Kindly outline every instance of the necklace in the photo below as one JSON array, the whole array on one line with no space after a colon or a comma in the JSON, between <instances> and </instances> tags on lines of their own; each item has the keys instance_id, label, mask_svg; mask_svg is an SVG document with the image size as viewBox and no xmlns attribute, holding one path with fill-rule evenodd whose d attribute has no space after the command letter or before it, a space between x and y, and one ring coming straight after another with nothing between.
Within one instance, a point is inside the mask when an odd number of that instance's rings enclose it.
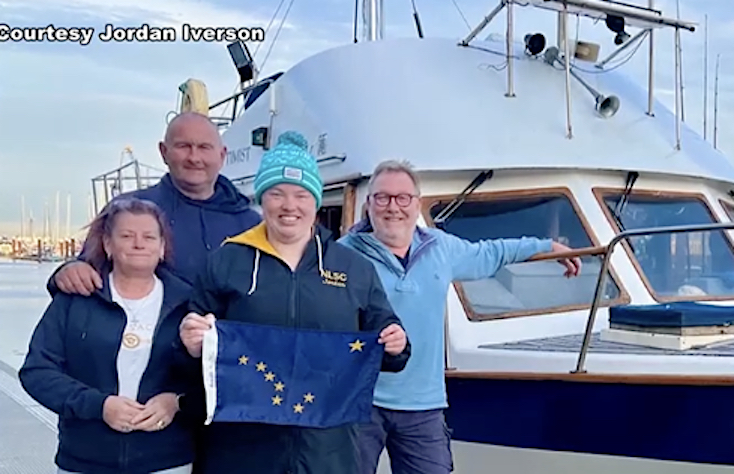
<instances>
[{"instance_id":1,"label":"necklace","mask_svg":"<svg viewBox=\"0 0 734 474\"><path fill-rule=\"evenodd\" d=\"M152 325L141 323L139 316L148 304L155 293L155 287L156 283L154 279L152 288L146 295L139 299L130 299L124 297L116 290L119 301L123 308L128 319L128 322L125 328L125 332L122 336L122 344L129 349L134 349L140 345L143 341L142 337L138 333L144 331L152 331Z\"/></svg>"},{"instance_id":2,"label":"necklace","mask_svg":"<svg viewBox=\"0 0 734 474\"><path fill-rule=\"evenodd\" d=\"M142 303L137 310L133 310L130 306L127 299L121 297L121 302L127 315L130 319L127 325L126 331L123 335L122 341L125 347L132 349L141 344L141 337L135 332L142 329L138 316L140 312L140 308L143 307Z\"/></svg>"},{"instance_id":3,"label":"necklace","mask_svg":"<svg viewBox=\"0 0 734 474\"><path fill-rule=\"evenodd\" d=\"M139 314L144 310L150 299L155 294L152 289L147 295L140 299L132 300L125 298L118 294L124 310L129 319L127 324L125 333L123 335L122 342L125 347L129 349L133 349L141 345L142 339L138 332L143 331L152 331L152 325L146 325L141 323L139 319ZM132 301L136 302L137 308L133 309L130 303ZM153 287L155 290L155 281Z\"/></svg>"}]
</instances>

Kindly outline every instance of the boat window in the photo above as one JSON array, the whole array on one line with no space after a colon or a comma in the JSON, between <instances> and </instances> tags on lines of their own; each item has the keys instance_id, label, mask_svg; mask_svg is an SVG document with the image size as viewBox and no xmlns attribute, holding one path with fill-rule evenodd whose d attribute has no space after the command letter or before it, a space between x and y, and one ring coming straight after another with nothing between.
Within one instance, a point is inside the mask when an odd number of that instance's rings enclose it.
<instances>
[{"instance_id":1,"label":"boat window","mask_svg":"<svg viewBox=\"0 0 734 474\"><path fill-rule=\"evenodd\" d=\"M249 92L245 96L244 110L246 110L268 89L284 72L279 72L262 80Z\"/></svg>"},{"instance_id":2,"label":"boat window","mask_svg":"<svg viewBox=\"0 0 734 474\"><path fill-rule=\"evenodd\" d=\"M730 202L722 200L720 200L720 204L721 204L729 219L730 220L734 221L734 205Z\"/></svg>"},{"instance_id":3,"label":"boat window","mask_svg":"<svg viewBox=\"0 0 734 474\"><path fill-rule=\"evenodd\" d=\"M507 265L492 277L474 281L456 282L455 286L469 319L482 320L543 314L589 308L592 301L600 269L600 257L584 257L581 276L569 279L563 277L564 269L557 261L526 262ZM570 191L564 188L547 190L500 193L472 194L441 227L448 232L473 242L483 239L514 238L529 236L553 239L574 248L590 247L596 245ZM628 300L614 280L607 275L605 287L602 294L602 306ZM438 197L428 205L426 218L432 223L434 218L451 200L454 196Z\"/></svg>"},{"instance_id":4,"label":"boat window","mask_svg":"<svg viewBox=\"0 0 734 474\"><path fill-rule=\"evenodd\" d=\"M633 262L648 289L658 301L709 299L720 297L730 298L734 293L734 254L731 243L722 231L648 235L630 238L626 250L633 255ZM658 192L635 191L629 196L617 223L613 213L623 190L596 190L597 198L602 201L605 213L618 231L669 226L708 224L717 222L712 211L701 196L688 194L666 194Z\"/></svg>"}]
</instances>

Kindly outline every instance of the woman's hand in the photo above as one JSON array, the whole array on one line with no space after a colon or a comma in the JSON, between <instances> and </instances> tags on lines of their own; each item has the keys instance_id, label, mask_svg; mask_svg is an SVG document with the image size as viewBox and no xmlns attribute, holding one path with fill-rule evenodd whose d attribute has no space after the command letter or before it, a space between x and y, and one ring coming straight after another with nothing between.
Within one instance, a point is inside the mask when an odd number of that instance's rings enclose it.
<instances>
[{"instance_id":1,"label":"woman's hand","mask_svg":"<svg viewBox=\"0 0 734 474\"><path fill-rule=\"evenodd\" d=\"M170 393L162 393L155 396L148 401L143 408L132 420L133 429L145 431L157 431L165 428L170 424L179 409L177 394L168 392Z\"/></svg>"},{"instance_id":2,"label":"woman's hand","mask_svg":"<svg viewBox=\"0 0 734 474\"><path fill-rule=\"evenodd\" d=\"M103 420L113 429L125 433L132 431L134 428L133 420L143 411L144 406L134 400L124 397L111 395L106 398L103 405Z\"/></svg>"},{"instance_id":3,"label":"woman's hand","mask_svg":"<svg viewBox=\"0 0 734 474\"><path fill-rule=\"evenodd\" d=\"M215 324L215 319L212 314L208 314L204 317L192 312L185 316L181 323L179 328L180 338L187 350L191 356L197 358L201 357L203 340L205 333Z\"/></svg>"},{"instance_id":4,"label":"woman's hand","mask_svg":"<svg viewBox=\"0 0 734 474\"><path fill-rule=\"evenodd\" d=\"M385 344L385 352L394 356L400 354L405 348L407 344L407 337L402 327L397 324L389 324L380 334L378 343Z\"/></svg>"}]
</instances>

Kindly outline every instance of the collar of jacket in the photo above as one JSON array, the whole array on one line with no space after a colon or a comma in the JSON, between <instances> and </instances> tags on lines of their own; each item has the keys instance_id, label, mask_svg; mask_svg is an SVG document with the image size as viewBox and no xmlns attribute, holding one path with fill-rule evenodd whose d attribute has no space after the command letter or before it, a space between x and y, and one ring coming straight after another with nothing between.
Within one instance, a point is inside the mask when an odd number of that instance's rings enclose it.
<instances>
[{"instance_id":1,"label":"collar of jacket","mask_svg":"<svg viewBox=\"0 0 734 474\"><path fill-rule=\"evenodd\" d=\"M410 248L408 266L404 268L392 251L374 235L374 230L368 218L360 221L350 228L348 235L360 251L367 254L370 257L383 263L394 272L399 275L404 275L409 270L420 255L437 241L435 236L423 228L416 226Z\"/></svg>"},{"instance_id":2,"label":"collar of jacket","mask_svg":"<svg viewBox=\"0 0 734 474\"><path fill-rule=\"evenodd\" d=\"M310 239L305 249L303 256L295 271L307 271L318 265L319 271L323 273L324 267L324 256L329 247L333 242L333 236L332 232L320 225L316 225L313 232L313 238ZM236 236L225 239L222 245L229 243L234 243L248 246L256 249L256 262L258 261L261 253L267 254L280 261L285 265L288 266L286 262L269 241L267 237L267 231L265 222L263 221L257 225L246 231Z\"/></svg>"},{"instance_id":3,"label":"collar of jacket","mask_svg":"<svg viewBox=\"0 0 734 474\"><path fill-rule=\"evenodd\" d=\"M164 295L161 310L161 314L166 314L170 311L183 303L187 302L190 295L191 286L175 274L165 263L160 263L155 272L156 276L161 280L164 290ZM112 269L108 263L101 269L100 274L102 278L102 288L95 291L94 295L102 299L111 304L117 304L113 301L111 293L109 275Z\"/></svg>"},{"instance_id":4,"label":"collar of jacket","mask_svg":"<svg viewBox=\"0 0 734 474\"><path fill-rule=\"evenodd\" d=\"M178 189L173 182L170 173L166 173L161 179L159 185L171 195L174 209L179 201L187 203L193 206L218 212L233 214L239 213L251 208L251 203L249 199L238 191L228 178L220 174L215 182L214 193L210 198L203 200L194 199L187 196Z\"/></svg>"}]
</instances>

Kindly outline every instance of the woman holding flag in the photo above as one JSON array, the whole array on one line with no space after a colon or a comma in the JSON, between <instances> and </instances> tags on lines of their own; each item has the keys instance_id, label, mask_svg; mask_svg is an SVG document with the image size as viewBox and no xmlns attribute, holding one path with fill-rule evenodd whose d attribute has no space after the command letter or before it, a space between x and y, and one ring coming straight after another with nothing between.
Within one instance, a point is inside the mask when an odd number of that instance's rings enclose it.
<instances>
[{"instance_id":1,"label":"woman holding flag","mask_svg":"<svg viewBox=\"0 0 734 474\"><path fill-rule=\"evenodd\" d=\"M400 322L390 306L372 263L357 253L335 242L328 230L316 224L316 214L321 205L323 184L315 158L309 154L307 141L297 132L284 132L275 147L264 154L255 182L255 196L263 210L263 223L228 240L212 254L192 293L191 312L181 323L180 337L192 357L202 357L208 413L195 470L202 473L243 472L262 474L340 474L357 472L358 454L354 424L369 420L374 384L379 370L397 372L406 366L411 348Z\"/></svg>"}]
</instances>

